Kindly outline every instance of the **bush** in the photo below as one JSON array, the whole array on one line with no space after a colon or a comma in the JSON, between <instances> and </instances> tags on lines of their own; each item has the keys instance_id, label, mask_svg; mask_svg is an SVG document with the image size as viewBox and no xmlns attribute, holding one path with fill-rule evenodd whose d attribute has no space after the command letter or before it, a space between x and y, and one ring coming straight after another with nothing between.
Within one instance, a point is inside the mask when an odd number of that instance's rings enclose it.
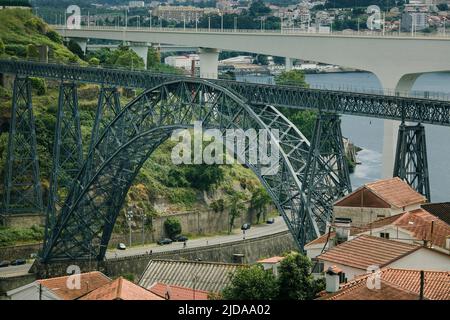
<instances>
[{"instance_id":1,"label":"bush","mask_svg":"<svg viewBox=\"0 0 450 320\"><path fill-rule=\"evenodd\" d=\"M170 217L164 223L165 230L167 235L171 238L179 234L181 234L182 228L179 219Z\"/></svg>"},{"instance_id":2,"label":"bush","mask_svg":"<svg viewBox=\"0 0 450 320\"><path fill-rule=\"evenodd\" d=\"M4 54L5 52L5 45L1 38L0 39L0 54Z\"/></svg>"},{"instance_id":3,"label":"bush","mask_svg":"<svg viewBox=\"0 0 450 320\"><path fill-rule=\"evenodd\" d=\"M32 17L26 21L24 25L28 28L36 31L42 34L46 34L47 32L47 27L45 23L40 19L36 17Z\"/></svg>"},{"instance_id":4,"label":"bush","mask_svg":"<svg viewBox=\"0 0 450 320\"><path fill-rule=\"evenodd\" d=\"M84 53L79 44L76 42L72 40L70 40L67 46L70 51L82 59L83 59L84 55Z\"/></svg>"},{"instance_id":5,"label":"bush","mask_svg":"<svg viewBox=\"0 0 450 320\"><path fill-rule=\"evenodd\" d=\"M37 95L39 95L41 96L46 94L47 92L47 87L45 79L41 78L31 77L30 78L32 89L36 90Z\"/></svg>"},{"instance_id":6,"label":"bush","mask_svg":"<svg viewBox=\"0 0 450 320\"><path fill-rule=\"evenodd\" d=\"M61 44L63 43L62 38L56 31L52 30L51 30L47 32L46 35L50 40L59 44Z\"/></svg>"},{"instance_id":7,"label":"bush","mask_svg":"<svg viewBox=\"0 0 450 320\"><path fill-rule=\"evenodd\" d=\"M39 51L37 47L38 46L32 45L34 44L29 44L27 47L27 58L30 59L35 59L35 60L39 59Z\"/></svg>"},{"instance_id":8,"label":"bush","mask_svg":"<svg viewBox=\"0 0 450 320\"><path fill-rule=\"evenodd\" d=\"M42 241L44 236L44 228L36 226L32 226L31 228L18 228L0 227L0 246L13 245L20 242Z\"/></svg>"},{"instance_id":9,"label":"bush","mask_svg":"<svg viewBox=\"0 0 450 320\"><path fill-rule=\"evenodd\" d=\"M12 56L25 57L27 56L27 46L19 44L6 44L5 47L5 53Z\"/></svg>"},{"instance_id":10,"label":"bush","mask_svg":"<svg viewBox=\"0 0 450 320\"><path fill-rule=\"evenodd\" d=\"M89 59L88 63L90 64L88 65L95 66L99 66L100 62L100 60L98 58L94 57L90 59Z\"/></svg>"}]
</instances>

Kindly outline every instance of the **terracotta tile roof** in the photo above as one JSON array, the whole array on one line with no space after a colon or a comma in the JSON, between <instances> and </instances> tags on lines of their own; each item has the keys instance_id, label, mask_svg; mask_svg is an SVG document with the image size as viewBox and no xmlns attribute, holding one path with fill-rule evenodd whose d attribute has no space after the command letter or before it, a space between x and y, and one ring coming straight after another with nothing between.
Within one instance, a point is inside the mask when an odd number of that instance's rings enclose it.
<instances>
[{"instance_id":1,"label":"terracotta tile roof","mask_svg":"<svg viewBox=\"0 0 450 320\"><path fill-rule=\"evenodd\" d=\"M398 177L393 177L395 178L384 179L363 185L356 190L335 202L335 205L340 205L361 192L361 191L368 190L374 194L379 199L388 205L394 208L401 208L415 204L421 204L426 202L426 198L417 192L406 183Z\"/></svg>"},{"instance_id":2,"label":"terracotta tile roof","mask_svg":"<svg viewBox=\"0 0 450 320\"><path fill-rule=\"evenodd\" d=\"M378 196L388 203L397 208L401 208L410 205L415 204L422 203L426 202L426 198L420 194L412 188L405 182L398 177L394 177L394 178L378 180L378 181L371 183L365 184L365 188L366 187L373 192Z\"/></svg>"},{"instance_id":3,"label":"terracotta tile roof","mask_svg":"<svg viewBox=\"0 0 450 320\"><path fill-rule=\"evenodd\" d=\"M361 227L350 227L350 235L354 236L368 231L373 230L391 225L402 229L410 233L413 238L420 241L425 240L430 240L434 246L445 248L446 239L450 234L450 226L440 219L423 209L418 209L411 211L378 220ZM320 237L308 243L306 247L317 244L325 244L327 238L327 234L325 234ZM335 232L330 232L330 239L335 239ZM433 234L431 231L432 221L433 223Z\"/></svg>"},{"instance_id":4,"label":"terracotta tile roof","mask_svg":"<svg viewBox=\"0 0 450 320\"><path fill-rule=\"evenodd\" d=\"M446 202L442 203L434 203L426 204L422 205L422 208L441 219L442 220L449 225L450 225L450 202Z\"/></svg>"},{"instance_id":5,"label":"terracotta tile roof","mask_svg":"<svg viewBox=\"0 0 450 320\"><path fill-rule=\"evenodd\" d=\"M150 287L149 291L159 296L169 300L208 300L208 292L206 291L189 288L161 283L156 283Z\"/></svg>"},{"instance_id":6,"label":"terracotta tile roof","mask_svg":"<svg viewBox=\"0 0 450 320\"><path fill-rule=\"evenodd\" d=\"M332 294L328 294L320 299L341 300L369 300L378 299L387 300L410 299L418 299L420 291L420 270L412 270L388 268L383 268L381 271L381 290L372 290L368 289L366 283L368 274L358 277L342 286L338 292ZM424 271L424 298L432 300L450 300L450 272L446 271Z\"/></svg>"},{"instance_id":7,"label":"terracotta tile roof","mask_svg":"<svg viewBox=\"0 0 450 320\"><path fill-rule=\"evenodd\" d=\"M285 258L280 256L279 256L276 256L272 257L256 261L259 263L266 263L270 264L270 263L274 264L279 262Z\"/></svg>"},{"instance_id":8,"label":"terracotta tile roof","mask_svg":"<svg viewBox=\"0 0 450 320\"><path fill-rule=\"evenodd\" d=\"M80 281L81 285L81 289L69 289L67 285L67 280L70 276L65 276L53 278L37 280L38 283L52 291L56 295L63 300L73 300L78 298L83 295L111 282L111 279L106 276L102 273L97 271L86 273L82 273Z\"/></svg>"},{"instance_id":9,"label":"terracotta tile roof","mask_svg":"<svg viewBox=\"0 0 450 320\"><path fill-rule=\"evenodd\" d=\"M94 290L87 294L81 297L79 300L165 300L163 298L123 278L124 277L119 277L119 278Z\"/></svg>"},{"instance_id":10,"label":"terracotta tile roof","mask_svg":"<svg viewBox=\"0 0 450 320\"><path fill-rule=\"evenodd\" d=\"M234 273L237 269L243 267L243 265L226 263L197 261L155 259L150 261L139 282L141 286L148 289L152 285L157 282L184 287L190 288L194 287L209 292L220 292L230 281L230 275Z\"/></svg>"},{"instance_id":11,"label":"terracotta tile roof","mask_svg":"<svg viewBox=\"0 0 450 320\"><path fill-rule=\"evenodd\" d=\"M422 247L421 246L404 243L366 235L361 235L353 239L330 249L316 258L322 260L366 270L370 265L377 265L382 267Z\"/></svg>"}]
</instances>

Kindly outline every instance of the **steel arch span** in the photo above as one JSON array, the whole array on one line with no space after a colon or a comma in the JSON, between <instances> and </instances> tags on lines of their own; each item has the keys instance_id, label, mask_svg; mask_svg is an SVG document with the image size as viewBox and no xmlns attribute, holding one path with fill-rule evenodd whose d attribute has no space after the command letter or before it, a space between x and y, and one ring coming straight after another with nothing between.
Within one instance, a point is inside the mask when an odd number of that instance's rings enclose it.
<instances>
[{"instance_id":1,"label":"steel arch span","mask_svg":"<svg viewBox=\"0 0 450 320\"><path fill-rule=\"evenodd\" d=\"M189 79L164 83L146 91L129 103L106 127L93 146L75 180L41 252L41 262L46 263L60 260L103 259L117 217L130 187L139 170L155 149L168 138L175 129L191 127L194 120L202 121L204 127L217 128L223 131L230 128L243 129L279 129L279 139L274 141L280 156L278 161L279 169L276 175L263 175L261 164L248 164L265 187L284 218L300 249L309 241L315 238L325 231L327 222L331 219L330 210L325 210L325 206L342 195L339 186L338 176L328 169L326 175L319 175L327 187L318 192L309 192L307 184L303 183L309 154L310 144L300 131L277 110L270 106L250 106L237 96L228 90L204 80ZM271 134L268 139L276 139Z\"/></svg>"}]
</instances>

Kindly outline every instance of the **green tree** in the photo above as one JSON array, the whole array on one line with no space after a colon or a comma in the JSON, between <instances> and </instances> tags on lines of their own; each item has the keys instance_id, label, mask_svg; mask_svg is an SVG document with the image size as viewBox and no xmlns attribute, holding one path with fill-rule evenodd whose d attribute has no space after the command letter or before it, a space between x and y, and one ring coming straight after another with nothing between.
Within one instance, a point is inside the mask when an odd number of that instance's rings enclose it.
<instances>
[{"instance_id":1,"label":"green tree","mask_svg":"<svg viewBox=\"0 0 450 320\"><path fill-rule=\"evenodd\" d=\"M278 269L279 275L278 279L279 289L279 298L283 300L311 300L315 298L318 292L324 289L323 285L323 281L315 280L311 273L312 264L310 259L306 256L296 252L291 252L282 260Z\"/></svg>"},{"instance_id":2,"label":"green tree","mask_svg":"<svg viewBox=\"0 0 450 320\"><path fill-rule=\"evenodd\" d=\"M271 271L262 269L264 268L260 265L254 265L247 268L246 267L238 269L232 276L230 284L223 290L222 295L223 299L228 300L271 300L276 299L278 292L277 280Z\"/></svg>"},{"instance_id":3,"label":"green tree","mask_svg":"<svg viewBox=\"0 0 450 320\"><path fill-rule=\"evenodd\" d=\"M261 215L263 215L263 219L265 220L266 219L267 205L271 203L271 199L265 188L264 188L260 186L253 192L251 200L251 206L256 212L257 219L257 223L259 223Z\"/></svg>"},{"instance_id":4,"label":"green tree","mask_svg":"<svg viewBox=\"0 0 450 320\"><path fill-rule=\"evenodd\" d=\"M1 38L0 39L0 54L4 54L5 52L5 45Z\"/></svg>"},{"instance_id":5,"label":"green tree","mask_svg":"<svg viewBox=\"0 0 450 320\"><path fill-rule=\"evenodd\" d=\"M299 70L292 70L288 71L284 71L275 77L275 83L278 85L291 85L298 86L306 88L309 87L309 86L305 79L305 75L303 71Z\"/></svg>"},{"instance_id":6,"label":"green tree","mask_svg":"<svg viewBox=\"0 0 450 320\"><path fill-rule=\"evenodd\" d=\"M78 56L79 58L83 59L84 57L84 53L79 44L73 40L70 40L67 45L68 49L74 54Z\"/></svg>"},{"instance_id":7,"label":"green tree","mask_svg":"<svg viewBox=\"0 0 450 320\"><path fill-rule=\"evenodd\" d=\"M161 63L161 57L159 51L152 47L151 46L148 50L147 57L147 68L150 69L151 69L157 66Z\"/></svg>"},{"instance_id":8,"label":"green tree","mask_svg":"<svg viewBox=\"0 0 450 320\"><path fill-rule=\"evenodd\" d=\"M204 191L208 191L212 189L216 185L223 181L224 177L223 170L219 165L214 165L201 164L197 165L186 165L184 174L186 180L190 182L191 187Z\"/></svg>"},{"instance_id":9,"label":"green tree","mask_svg":"<svg viewBox=\"0 0 450 320\"><path fill-rule=\"evenodd\" d=\"M231 195L228 205L229 209L229 232L230 234L234 226L235 219L241 215L246 209L246 205L245 207L243 196L241 193L234 191Z\"/></svg>"},{"instance_id":10,"label":"green tree","mask_svg":"<svg viewBox=\"0 0 450 320\"><path fill-rule=\"evenodd\" d=\"M39 59L39 51L37 47L36 46L32 44L28 44L27 49L27 58L29 59L33 59L35 60Z\"/></svg>"},{"instance_id":11,"label":"green tree","mask_svg":"<svg viewBox=\"0 0 450 320\"><path fill-rule=\"evenodd\" d=\"M271 11L269 7L266 6L262 0L253 0L251 4L248 11L249 15L255 17L260 16L264 16L269 15Z\"/></svg>"},{"instance_id":12,"label":"green tree","mask_svg":"<svg viewBox=\"0 0 450 320\"><path fill-rule=\"evenodd\" d=\"M167 218L164 223L165 230L167 235L171 238L175 237L177 235L181 234L182 230L181 224L179 220L179 219L171 217Z\"/></svg>"}]
</instances>

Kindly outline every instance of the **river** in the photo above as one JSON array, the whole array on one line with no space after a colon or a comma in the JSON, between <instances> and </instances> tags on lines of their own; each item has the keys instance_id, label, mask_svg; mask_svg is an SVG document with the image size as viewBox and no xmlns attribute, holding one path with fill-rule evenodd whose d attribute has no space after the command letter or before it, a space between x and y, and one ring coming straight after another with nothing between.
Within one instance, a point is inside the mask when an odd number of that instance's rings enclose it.
<instances>
[{"instance_id":1,"label":"river","mask_svg":"<svg viewBox=\"0 0 450 320\"><path fill-rule=\"evenodd\" d=\"M364 150L358 152L357 159L361 164L356 166L355 171L351 175L351 181L354 189L364 184L381 178L382 170L383 120L372 118L344 115L342 119L342 134ZM425 125L430 180L431 196L433 202L439 202L450 201L450 128L441 126ZM378 79L372 73L346 73L306 74L306 81L312 85L333 88L340 85L364 89L382 89ZM420 76L411 90L450 93L450 73L435 73ZM267 76L248 76L237 77L237 80L262 83L273 83L273 77Z\"/></svg>"}]
</instances>

